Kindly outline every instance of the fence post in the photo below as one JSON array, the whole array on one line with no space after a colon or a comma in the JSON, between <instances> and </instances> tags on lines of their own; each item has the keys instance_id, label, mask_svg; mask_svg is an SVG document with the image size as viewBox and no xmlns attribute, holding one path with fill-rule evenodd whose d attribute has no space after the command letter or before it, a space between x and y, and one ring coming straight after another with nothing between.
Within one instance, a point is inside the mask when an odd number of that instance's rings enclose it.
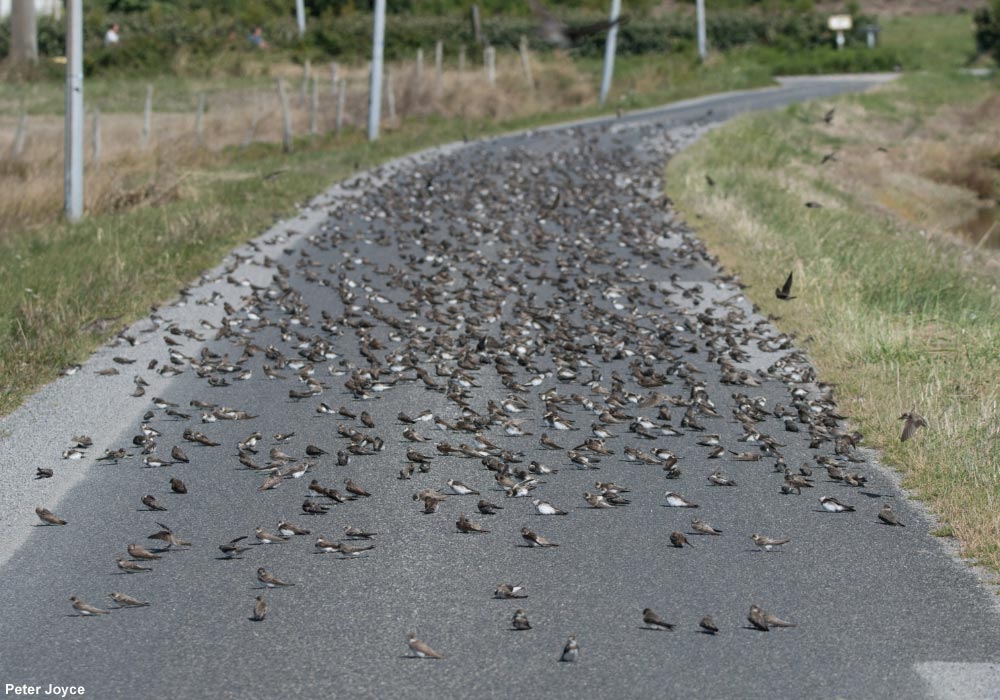
<instances>
[{"instance_id":1,"label":"fence post","mask_svg":"<svg viewBox=\"0 0 1000 700\"><path fill-rule=\"evenodd\" d=\"M488 46L484 48L484 60L487 80L490 85L496 85L495 57L495 50L493 46Z\"/></svg>"},{"instance_id":2,"label":"fence post","mask_svg":"<svg viewBox=\"0 0 1000 700\"><path fill-rule=\"evenodd\" d=\"M17 158L22 154L26 143L28 117L27 112L23 104L22 104L13 141L10 148L10 154L12 158Z\"/></svg>"},{"instance_id":3,"label":"fence post","mask_svg":"<svg viewBox=\"0 0 1000 700\"><path fill-rule=\"evenodd\" d=\"M385 69L385 83L387 110L389 120L394 122L396 118L396 108L393 81L393 72L391 66L387 65Z\"/></svg>"},{"instance_id":4,"label":"fence post","mask_svg":"<svg viewBox=\"0 0 1000 700\"><path fill-rule=\"evenodd\" d=\"M292 130L291 117L283 78L279 77L277 80L277 88L282 115L283 131L283 139L282 144L284 153L292 152Z\"/></svg>"},{"instance_id":5,"label":"fence post","mask_svg":"<svg viewBox=\"0 0 1000 700\"><path fill-rule=\"evenodd\" d=\"M100 166L101 154L101 121L100 123L101 114L99 108L94 107L92 114L92 165L96 168Z\"/></svg>"},{"instance_id":6,"label":"fence post","mask_svg":"<svg viewBox=\"0 0 1000 700\"><path fill-rule=\"evenodd\" d=\"M523 35L520 38L519 50L522 68L525 79L531 89L534 90L534 82L531 64L528 41L527 37Z\"/></svg>"},{"instance_id":7,"label":"fence post","mask_svg":"<svg viewBox=\"0 0 1000 700\"><path fill-rule=\"evenodd\" d=\"M464 44L460 45L458 55L458 69L459 73L464 73L466 66L466 48Z\"/></svg>"},{"instance_id":8,"label":"fence post","mask_svg":"<svg viewBox=\"0 0 1000 700\"><path fill-rule=\"evenodd\" d=\"M305 59L303 66L303 74L299 94L299 106L305 106L306 97L311 75L311 63L310 59Z\"/></svg>"},{"instance_id":9,"label":"fence post","mask_svg":"<svg viewBox=\"0 0 1000 700\"><path fill-rule=\"evenodd\" d=\"M481 28L479 8L477 4L473 4L470 9L471 21L474 38L477 43L483 43Z\"/></svg>"},{"instance_id":10,"label":"fence post","mask_svg":"<svg viewBox=\"0 0 1000 700\"><path fill-rule=\"evenodd\" d=\"M315 137L318 133L319 92L317 79L314 75L312 79L311 109L310 110L310 136Z\"/></svg>"},{"instance_id":11,"label":"fence post","mask_svg":"<svg viewBox=\"0 0 1000 700\"><path fill-rule=\"evenodd\" d=\"M441 92L443 85L443 41L438 40L435 45L435 88L437 92Z\"/></svg>"},{"instance_id":12,"label":"fence post","mask_svg":"<svg viewBox=\"0 0 1000 700\"><path fill-rule=\"evenodd\" d=\"M346 101L346 91L347 93L346 79L340 79L337 95L337 105L336 112L335 133L338 138L341 133L343 124Z\"/></svg>"},{"instance_id":13,"label":"fence post","mask_svg":"<svg viewBox=\"0 0 1000 700\"><path fill-rule=\"evenodd\" d=\"M144 114L141 141L141 146L143 150L147 149L150 145L151 133L151 121L153 94L153 86L149 83L146 88L146 96L144 108Z\"/></svg>"},{"instance_id":14,"label":"fence post","mask_svg":"<svg viewBox=\"0 0 1000 700\"><path fill-rule=\"evenodd\" d=\"M206 96L204 92L199 93L196 115L195 126L196 141L200 144L203 142L203 126L206 101Z\"/></svg>"},{"instance_id":15,"label":"fence post","mask_svg":"<svg viewBox=\"0 0 1000 700\"><path fill-rule=\"evenodd\" d=\"M423 48L418 48L416 52L416 66L415 75L418 91L423 84L424 62Z\"/></svg>"},{"instance_id":16,"label":"fence post","mask_svg":"<svg viewBox=\"0 0 1000 700\"><path fill-rule=\"evenodd\" d=\"M338 86L339 78L339 66L337 62L331 62L331 94L336 94Z\"/></svg>"}]
</instances>

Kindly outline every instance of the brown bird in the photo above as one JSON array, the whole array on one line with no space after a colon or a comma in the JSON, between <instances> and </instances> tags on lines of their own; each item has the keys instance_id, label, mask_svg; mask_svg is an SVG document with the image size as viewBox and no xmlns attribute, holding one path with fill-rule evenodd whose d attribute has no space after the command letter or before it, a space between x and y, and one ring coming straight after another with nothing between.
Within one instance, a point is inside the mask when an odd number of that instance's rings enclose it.
<instances>
[{"instance_id":1,"label":"brown bird","mask_svg":"<svg viewBox=\"0 0 1000 700\"><path fill-rule=\"evenodd\" d=\"M67 521L57 516L49 510L38 505L35 509L36 515L45 523L48 525L63 525L67 524Z\"/></svg>"},{"instance_id":2,"label":"brown bird","mask_svg":"<svg viewBox=\"0 0 1000 700\"><path fill-rule=\"evenodd\" d=\"M151 603L142 601L123 593L117 592L113 592L108 595L119 607L148 607Z\"/></svg>"},{"instance_id":3,"label":"brown bird","mask_svg":"<svg viewBox=\"0 0 1000 700\"><path fill-rule=\"evenodd\" d=\"M69 598L72 604L73 609L77 611L80 616L88 617L98 615L104 615L109 614L109 611L98 608L85 602L75 595Z\"/></svg>"},{"instance_id":4,"label":"brown bird","mask_svg":"<svg viewBox=\"0 0 1000 700\"><path fill-rule=\"evenodd\" d=\"M251 620L257 622L265 620L268 608L267 604L263 596L257 596Z\"/></svg>"},{"instance_id":5,"label":"brown bird","mask_svg":"<svg viewBox=\"0 0 1000 700\"><path fill-rule=\"evenodd\" d=\"M905 442L913 436L920 427L924 428L928 427L926 420L912 409L908 412L904 412L899 416L899 420L905 420L904 426L900 438L900 442Z\"/></svg>"},{"instance_id":6,"label":"brown bird","mask_svg":"<svg viewBox=\"0 0 1000 700\"><path fill-rule=\"evenodd\" d=\"M165 511L168 509L162 504L152 495L146 495L141 498L141 502L150 510L157 511Z\"/></svg>"},{"instance_id":7,"label":"brown bird","mask_svg":"<svg viewBox=\"0 0 1000 700\"><path fill-rule=\"evenodd\" d=\"M344 481L346 490L350 493L360 497L368 497L372 495L349 478Z\"/></svg>"},{"instance_id":8,"label":"brown bird","mask_svg":"<svg viewBox=\"0 0 1000 700\"><path fill-rule=\"evenodd\" d=\"M520 532L522 537L529 547L556 547L560 545L550 541L534 532L527 527L522 527Z\"/></svg>"},{"instance_id":9,"label":"brown bird","mask_svg":"<svg viewBox=\"0 0 1000 700\"><path fill-rule=\"evenodd\" d=\"M673 531L670 536L670 541L672 545L676 548L682 548L686 545L690 547L693 546L686 538L684 534L678 531Z\"/></svg>"},{"instance_id":10,"label":"brown bird","mask_svg":"<svg viewBox=\"0 0 1000 700\"><path fill-rule=\"evenodd\" d=\"M459 531L465 533L481 533L485 534L491 531L484 529L481 525L470 520L463 514L461 514L456 522L456 526Z\"/></svg>"},{"instance_id":11,"label":"brown bird","mask_svg":"<svg viewBox=\"0 0 1000 700\"><path fill-rule=\"evenodd\" d=\"M130 557L137 560L158 560L162 558L161 556L152 552L137 544L133 543L127 545L127 550Z\"/></svg>"},{"instance_id":12,"label":"brown bird","mask_svg":"<svg viewBox=\"0 0 1000 700\"><path fill-rule=\"evenodd\" d=\"M878 514L878 519L887 525L905 527L903 523L899 521L896 514L889 503L885 503L882 507Z\"/></svg>"},{"instance_id":13,"label":"brown bird","mask_svg":"<svg viewBox=\"0 0 1000 700\"><path fill-rule=\"evenodd\" d=\"M187 494L188 492L186 485L181 479L174 477L176 478L171 478L169 483L172 491L177 494Z\"/></svg>"},{"instance_id":14,"label":"brown bird","mask_svg":"<svg viewBox=\"0 0 1000 700\"><path fill-rule=\"evenodd\" d=\"M420 640L416 637L415 633L412 632L408 634L408 643L409 647L413 652L416 657L420 658L443 659L443 655L437 652L424 642Z\"/></svg>"},{"instance_id":15,"label":"brown bird","mask_svg":"<svg viewBox=\"0 0 1000 700\"><path fill-rule=\"evenodd\" d=\"M182 449L178 446L174 446L171 451L171 458L178 462L189 463L190 461L189 459Z\"/></svg>"},{"instance_id":16,"label":"brown bird","mask_svg":"<svg viewBox=\"0 0 1000 700\"><path fill-rule=\"evenodd\" d=\"M643 609L643 621L649 628L658 629L672 630L675 625L667 622L661 618L650 608Z\"/></svg>"},{"instance_id":17,"label":"brown bird","mask_svg":"<svg viewBox=\"0 0 1000 700\"><path fill-rule=\"evenodd\" d=\"M705 634L715 635L719 630L712 617L710 616L706 616L699 622L699 626Z\"/></svg>"}]
</instances>

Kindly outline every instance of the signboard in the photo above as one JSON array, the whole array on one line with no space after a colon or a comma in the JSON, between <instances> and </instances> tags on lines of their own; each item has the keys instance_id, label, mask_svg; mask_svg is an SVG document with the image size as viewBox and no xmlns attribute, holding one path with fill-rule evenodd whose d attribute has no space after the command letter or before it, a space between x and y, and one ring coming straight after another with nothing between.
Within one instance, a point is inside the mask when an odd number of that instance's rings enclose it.
<instances>
[{"instance_id":1,"label":"signboard","mask_svg":"<svg viewBox=\"0 0 1000 700\"><path fill-rule=\"evenodd\" d=\"M850 15L831 15L828 20L828 26L831 31L844 31L849 30L853 27L852 18Z\"/></svg>"}]
</instances>

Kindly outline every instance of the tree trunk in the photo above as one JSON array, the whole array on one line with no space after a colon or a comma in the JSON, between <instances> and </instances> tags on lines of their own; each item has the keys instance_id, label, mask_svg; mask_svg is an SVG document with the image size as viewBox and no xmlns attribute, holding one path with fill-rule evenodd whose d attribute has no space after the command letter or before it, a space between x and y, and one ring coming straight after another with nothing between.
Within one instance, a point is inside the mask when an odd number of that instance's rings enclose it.
<instances>
[{"instance_id":1,"label":"tree trunk","mask_svg":"<svg viewBox=\"0 0 1000 700\"><path fill-rule=\"evenodd\" d=\"M11 33L10 56L12 62L16 65L37 64L38 60L37 25L34 0L13 0L11 11L10 28Z\"/></svg>"}]
</instances>

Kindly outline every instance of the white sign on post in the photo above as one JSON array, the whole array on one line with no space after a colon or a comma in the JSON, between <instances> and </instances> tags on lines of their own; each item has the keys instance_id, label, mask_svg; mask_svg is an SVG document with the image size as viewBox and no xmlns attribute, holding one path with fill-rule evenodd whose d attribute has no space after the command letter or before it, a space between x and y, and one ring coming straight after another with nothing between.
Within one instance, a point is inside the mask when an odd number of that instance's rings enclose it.
<instances>
[{"instance_id":1,"label":"white sign on post","mask_svg":"<svg viewBox=\"0 0 1000 700\"><path fill-rule=\"evenodd\" d=\"M853 27L852 17L849 15L831 15L828 20L828 26L831 31L844 31L849 30Z\"/></svg>"}]
</instances>

